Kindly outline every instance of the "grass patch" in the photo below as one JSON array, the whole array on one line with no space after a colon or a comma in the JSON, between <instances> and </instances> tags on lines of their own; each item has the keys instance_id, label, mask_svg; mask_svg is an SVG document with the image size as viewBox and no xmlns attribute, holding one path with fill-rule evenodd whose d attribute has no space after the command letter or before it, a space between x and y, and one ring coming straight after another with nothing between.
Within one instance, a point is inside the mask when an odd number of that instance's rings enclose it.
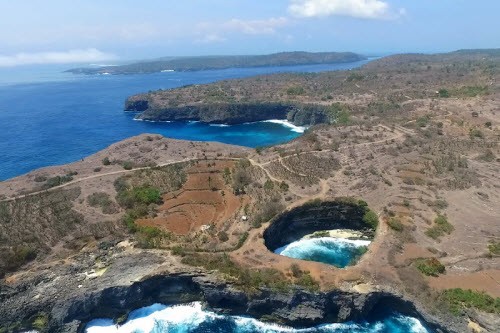
<instances>
[{"instance_id":1,"label":"grass patch","mask_svg":"<svg viewBox=\"0 0 500 333\"><path fill-rule=\"evenodd\" d=\"M470 289L466 290L459 288L449 289L442 292L441 298L449 305L451 312L457 315L461 314L463 310L470 308L474 308L481 311L497 314L500 313L500 297L494 298L483 292L474 291Z\"/></svg>"},{"instance_id":2,"label":"grass patch","mask_svg":"<svg viewBox=\"0 0 500 333\"><path fill-rule=\"evenodd\" d=\"M452 225L447 221L446 217L442 215L438 215L434 221L435 225L425 231L425 233L427 236L437 240L438 239L443 236L447 234L451 234L451 233L454 229L453 225Z\"/></svg>"},{"instance_id":3,"label":"grass patch","mask_svg":"<svg viewBox=\"0 0 500 333\"><path fill-rule=\"evenodd\" d=\"M438 276L441 274L445 273L445 267L438 259L434 258L422 258L416 260L415 263L416 268L423 274L429 276Z\"/></svg>"}]
</instances>

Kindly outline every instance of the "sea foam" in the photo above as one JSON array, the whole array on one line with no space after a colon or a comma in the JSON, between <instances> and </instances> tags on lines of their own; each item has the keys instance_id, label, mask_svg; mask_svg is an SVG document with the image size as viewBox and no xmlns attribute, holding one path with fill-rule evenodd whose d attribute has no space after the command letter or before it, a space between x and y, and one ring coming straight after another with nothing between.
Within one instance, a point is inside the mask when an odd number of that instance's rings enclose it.
<instances>
[{"instance_id":1,"label":"sea foam","mask_svg":"<svg viewBox=\"0 0 500 333\"><path fill-rule=\"evenodd\" d=\"M353 322L325 324L310 328L296 329L286 326L269 323L265 323L250 317L217 315L213 312L204 310L200 302L174 306L168 306L157 304L130 312L129 318L126 323L120 326L116 325L109 319L99 319L91 321L86 328L85 333L150 333L195 332L259 333L348 333L372 333L376 332L399 333L405 332L420 333L427 333L426 329L417 319L396 314L374 322Z\"/></svg>"}]
</instances>

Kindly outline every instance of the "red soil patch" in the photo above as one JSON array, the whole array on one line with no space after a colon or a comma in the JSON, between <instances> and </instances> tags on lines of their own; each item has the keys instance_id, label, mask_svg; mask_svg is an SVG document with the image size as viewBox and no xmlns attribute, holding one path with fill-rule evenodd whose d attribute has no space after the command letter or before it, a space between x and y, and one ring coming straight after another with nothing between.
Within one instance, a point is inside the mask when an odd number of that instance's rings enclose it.
<instances>
[{"instance_id":1,"label":"red soil patch","mask_svg":"<svg viewBox=\"0 0 500 333\"><path fill-rule=\"evenodd\" d=\"M248 202L249 198L245 196L235 196L232 192L231 186L226 185L223 176L223 172L225 168L231 169L235 163L231 161L208 161L206 162L201 162L189 168L187 180L181 190L165 194L163 198L164 203L158 208L158 216L154 218L137 220L137 224L144 226L152 226L172 232L176 234L183 235L200 230L203 225L213 225L217 228L230 218L236 217L237 213L242 205Z\"/></svg>"}]
</instances>

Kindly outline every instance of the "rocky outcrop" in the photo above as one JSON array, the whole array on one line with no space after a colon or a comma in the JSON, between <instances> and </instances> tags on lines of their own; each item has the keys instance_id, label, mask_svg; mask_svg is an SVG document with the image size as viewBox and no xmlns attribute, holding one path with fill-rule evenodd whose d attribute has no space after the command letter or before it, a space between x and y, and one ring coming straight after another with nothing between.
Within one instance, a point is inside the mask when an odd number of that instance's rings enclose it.
<instances>
[{"instance_id":1,"label":"rocky outcrop","mask_svg":"<svg viewBox=\"0 0 500 333\"><path fill-rule=\"evenodd\" d=\"M337 200L335 201L315 202L303 205L276 217L269 227L265 230L264 235L265 244L271 251L288 244L316 231L338 229L346 229L359 230L369 235L372 233L372 229L362 220L365 213L365 207L354 200Z\"/></svg>"}]
</instances>

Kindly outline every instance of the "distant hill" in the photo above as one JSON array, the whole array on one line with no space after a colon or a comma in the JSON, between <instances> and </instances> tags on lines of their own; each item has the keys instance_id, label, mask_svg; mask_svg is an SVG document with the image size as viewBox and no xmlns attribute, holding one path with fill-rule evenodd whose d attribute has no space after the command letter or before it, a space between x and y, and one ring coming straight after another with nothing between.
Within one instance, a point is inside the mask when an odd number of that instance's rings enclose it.
<instances>
[{"instance_id":1,"label":"distant hill","mask_svg":"<svg viewBox=\"0 0 500 333\"><path fill-rule=\"evenodd\" d=\"M165 58L149 61L138 62L130 64L117 66L107 66L95 68L73 68L66 71L76 74L125 74L152 73L164 71L194 71L216 69L222 69L240 67L256 67L279 66L305 65L318 64L345 63L365 60L367 57L351 52L322 52L318 53L302 52L284 52L266 55L247 55L225 56L205 56L193 57Z\"/></svg>"}]
</instances>

